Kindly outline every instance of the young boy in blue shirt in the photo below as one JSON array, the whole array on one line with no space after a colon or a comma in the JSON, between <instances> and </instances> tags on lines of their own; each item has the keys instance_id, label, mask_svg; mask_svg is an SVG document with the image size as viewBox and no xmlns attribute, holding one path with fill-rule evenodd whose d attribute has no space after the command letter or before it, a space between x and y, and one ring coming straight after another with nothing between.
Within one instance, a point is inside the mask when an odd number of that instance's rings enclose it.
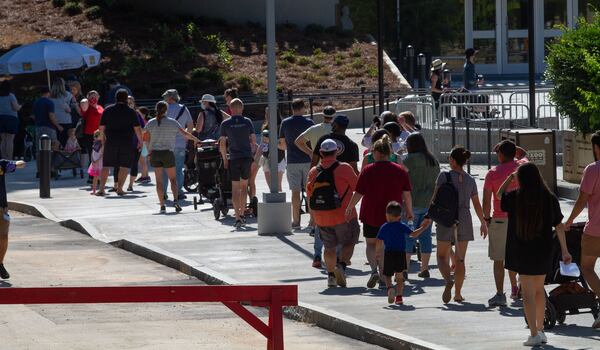
<instances>
[{"instance_id":1,"label":"young boy in blue shirt","mask_svg":"<svg viewBox=\"0 0 600 350\"><path fill-rule=\"evenodd\" d=\"M414 231L408 226L401 222L402 208L398 202L392 201L386 206L386 218L387 222L380 228L376 239L382 240L385 246L384 257L384 267L383 272L387 289L388 299L389 304L403 305L403 286L404 282L403 273L407 269L407 265L405 256L406 238L409 234L413 234L418 235L424 228L420 228ZM391 277L395 275L397 284L395 289L393 286Z\"/></svg>"}]
</instances>

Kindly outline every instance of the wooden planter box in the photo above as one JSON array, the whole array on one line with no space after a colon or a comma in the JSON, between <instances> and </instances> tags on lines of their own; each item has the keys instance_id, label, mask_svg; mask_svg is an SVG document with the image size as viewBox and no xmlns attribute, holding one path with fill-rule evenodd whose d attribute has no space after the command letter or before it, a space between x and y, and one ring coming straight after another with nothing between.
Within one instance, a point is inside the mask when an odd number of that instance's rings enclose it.
<instances>
[{"instance_id":1,"label":"wooden planter box","mask_svg":"<svg viewBox=\"0 0 600 350\"><path fill-rule=\"evenodd\" d=\"M594 157L592 149L591 140L592 133L584 135L573 130L565 130L563 134L563 179L568 182L580 184L585 167L594 161Z\"/></svg>"}]
</instances>

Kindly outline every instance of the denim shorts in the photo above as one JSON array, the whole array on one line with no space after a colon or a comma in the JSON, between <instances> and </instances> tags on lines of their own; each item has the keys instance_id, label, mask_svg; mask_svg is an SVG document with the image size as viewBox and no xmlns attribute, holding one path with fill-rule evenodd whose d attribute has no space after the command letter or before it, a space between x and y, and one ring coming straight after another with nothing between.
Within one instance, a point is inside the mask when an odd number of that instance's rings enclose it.
<instances>
[{"instance_id":1,"label":"denim shorts","mask_svg":"<svg viewBox=\"0 0 600 350\"><path fill-rule=\"evenodd\" d=\"M406 252L412 253L416 242L418 240L420 245L420 249L421 253L432 253L432 227L431 225L417 238L407 237L406 242ZM413 222L415 229L419 227L423 223L424 218L428 211L428 208L413 208L414 219Z\"/></svg>"}]
</instances>

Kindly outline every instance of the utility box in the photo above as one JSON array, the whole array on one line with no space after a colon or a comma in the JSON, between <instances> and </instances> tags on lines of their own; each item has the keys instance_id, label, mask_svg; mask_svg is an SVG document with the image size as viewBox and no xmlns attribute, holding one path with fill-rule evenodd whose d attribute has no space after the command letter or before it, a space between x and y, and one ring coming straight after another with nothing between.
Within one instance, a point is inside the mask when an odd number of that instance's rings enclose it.
<instances>
[{"instance_id":1,"label":"utility box","mask_svg":"<svg viewBox=\"0 0 600 350\"><path fill-rule=\"evenodd\" d=\"M511 129L507 130L500 130L500 140L508 139L512 141L518 146L526 150L528 160L537 165L550 190L556 193L557 187L556 141L556 135L554 130L542 129Z\"/></svg>"},{"instance_id":2,"label":"utility box","mask_svg":"<svg viewBox=\"0 0 600 350\"><path fill-rule=\"evenodd\" d=\"M594 156L591 141L591 134L585 134L579 133L573 130L563 130L563 180L572 183L579 184L582 179L584 170L589 164L594 162Z\"/></svg>"}]
</instances>

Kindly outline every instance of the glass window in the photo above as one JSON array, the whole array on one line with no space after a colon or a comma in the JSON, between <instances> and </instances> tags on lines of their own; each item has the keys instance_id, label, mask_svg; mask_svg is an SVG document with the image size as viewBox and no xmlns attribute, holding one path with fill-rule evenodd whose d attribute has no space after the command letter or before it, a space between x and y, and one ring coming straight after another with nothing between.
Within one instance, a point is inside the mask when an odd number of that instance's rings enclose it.
<instances>
[{"instance_id":1,"label":"glass window","mask_svg":"<svg viewBox=\"0 0 600 350\"><path fill-rule=\"evenodd\" d=\"M496 64L497 60L496 51L496 39L495 38L491 39L474 39L473 41L475 49L479 50L477 57L477 62L481 64Z\"/></svg>"},{"instance_id":2,"label":"glass window","mask_svg":"<svg viewBox=\"0 0 600 350\"><path fill-rule=\"evenodd\" d=\"M496 11L495 0L473 0L473 30L477 31L490 30L495 30L496 20Z\"/></svg>"},{"instance_id":3,"label":"glass window","mask_svg":"<svg viewBox=\"0 0 600 350\"><path fill-rule=\"evenodd\" d=\"M528 63L528 38L508 38L508 50L507 54L508 58L508 63Z\"/></svg>"},{"instance_id":4,"label":"glass window","mask_svg":"<svg viewBox=\"0 0 600 350\"><path fill-rule=\"evenodd\" d=\"M529 0L507 0L507 6L508 30L522 30L528 28L528 4Z\"/></svg>"},{"instance_id":5,"label":"glass window","mask_svg":"<svg viewBox=\"0 0 600 350\"><path fill-rule=\"evenodd\" d=\"M544 29L553 29L559 26L566 26L567 10L567 0L544 0Z\"/></svg>"}]
</instances>

